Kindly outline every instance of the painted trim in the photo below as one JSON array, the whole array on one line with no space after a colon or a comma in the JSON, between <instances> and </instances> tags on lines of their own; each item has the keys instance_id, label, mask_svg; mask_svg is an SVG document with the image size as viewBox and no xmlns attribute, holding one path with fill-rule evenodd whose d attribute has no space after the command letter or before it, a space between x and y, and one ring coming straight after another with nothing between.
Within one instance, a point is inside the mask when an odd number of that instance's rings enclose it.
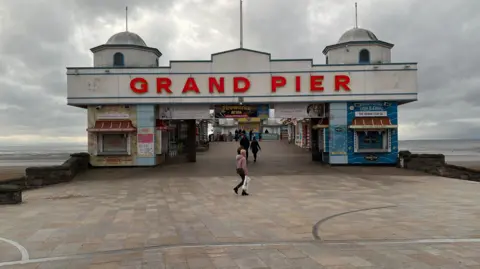
<instances>
[{"instance_id":1,"label":"painted trim","mask_svg":"<svg viewBox=\"0 0 480 269\"><path fill-rule=\"evenodd\" d=\"M330 45L325 47L322 53L326 55L329 51L338 48L342 48L346 46L347 45L359 46L364 45L377 45L390 49L394 47L394 44L378 40L374 40L370 41L351 41Z\"/></svg>"},{"instance_id":2,"label":"painted trim","mask_svg":"<svg viewBox=\"0 0 480 269\"><path fill-rule=\"evenodd\" d=\"M371 63L366 65L378 66L397 65L418 65L418 62L399 62L397 63L377 63L375 64ZM173 60L169 63L210 63L213 61L207 60ZM312 64L312 66L321 66L325 67L332 66L362 66L366 64L361 64L355 63L353 64ZM171 69L171 65L167 66L145 67L133 67L117 68L120 69L154 69L152 68L159 69ZM290 61L308 61L313 62L313 59L272 59L271 62ZM66 67L67 70L74 69L108 69L105 67ZM115 67L109 68L110 69L117 69Z\"/></svg>"},{"instance_id":3,"label":"painted trim","mask_svg":"<svg viewBox=\"0 0 480 269\"><path fill-rule=\"evenodd\" d=\"M154 53L157 57L161 57L162 53L156 48L149 47L145 46L136 45L128 44L103 44L101 45L100 45L90 49L91 52L94 53L107 49L123 49L121 48L130 49L135 49Z\"/></svg>"},{"instance_id":4,"label":"painted trim","mask_svg":"<svg viewBox=\"0 0 480 269\"><path fill-rule=\"evenodd\" d=\"M116 97L113 96L109 97L68 97L67 100L84 99L116 99L139 98L143 98L148 99L159 98L163 99L164 98L174 99L183 98L189 99L193 98L193 99L216 98L236 98L240 97L249 98L261 98L265 97L270 98L279 98L306 97L311 98L311 97L334 96L381 96L404 95L418 95L418 93L387 93L379 94L375 93L373 94L332 94L312 95L314 94L308 95L281 95L277 96L267 95L238 96L231 96L233 95L227 96L148 96ZM348 102L343 100L342 102Z\"/></svg>"},{"instance_id":5,"label":"painted trim","mask_svg":"<svg viewBox=\"0 0 480 269\"><path fill-rule=\"evenodd\" d=\"M92 132L104 133L108 133L115 132L113 133L124 132L134 132L137 130L134 128L121 128L111 129L93 128L88 128L87 131Z\"/></svg>"},{"instance_id":6,"label":"painted trim","mask_svg":"<svg viewBox=\"0 0 480 269\"><path fill-rule=\"evenodd\" d=\"M417 71L417 68L409 68L407 69L382 69L360 70L317 70L295 71L250 71L228 72L150 72L128 73L105 72L101 73L83 73L75 74L67 73L67 76L85 76L120 75L128 76L137 75L203 75L226 74L288 74L311 73L340 73L363 72L373 72L396 71ZM126 68L108 68L102 67L102 69L128 69ZM367 66L372 64L356 64L356 66ZM76 68L70 68L66 70L75 69Z\"/></svg>"},{"instance_id":7,"label":"painted trim","mask_svg":"<svg viewBox=\"0 0 480 269\"><path fill-rule=\"evenodd\" d=\"M356 125L350 125L349 128L352 129L363 129L361 130L370 129L376 130L383 129L391 129L398 128L398 125L360 125L362 126Z\"/></svg>"},{"instance_id":8,"label":"painted trim","mask_svg":"<svg viewBox=\"0 0 480 269\"><path fill-rule=\"evenodd\" d=\"M67 105L73 106L86 109L86 106L104 105L109 104L114 104L112 103L106 103L102 102L98 103L77 104L68 103L68 97L67 100ZM150 103L147 102L143 103L121 102L116 102L115 105L133 105L137 104L146 105L152 105L167 104L165 103L154 102ZM406 104L411 102L418 101L418 97L414 99L398 99L393 101L397 102L399 106L400 105ZM350 101L340 100L322 100L318 102L341 103L349 102ZM248 104L255 104L276 103L280 102L262 101L249 101ZM238 102L223 102L221 103L215 103L209 102L212 104L238 104ZM381 101L382 103L386 99L372 99L367 102L377 102ZM205 104L205 102L188 102L187 104ZM293 100L295 101L288 101L291 103L304 103L307 101L299 101ZM83 99L82 97L78 99Z\"/></svg>"}]
</instances>

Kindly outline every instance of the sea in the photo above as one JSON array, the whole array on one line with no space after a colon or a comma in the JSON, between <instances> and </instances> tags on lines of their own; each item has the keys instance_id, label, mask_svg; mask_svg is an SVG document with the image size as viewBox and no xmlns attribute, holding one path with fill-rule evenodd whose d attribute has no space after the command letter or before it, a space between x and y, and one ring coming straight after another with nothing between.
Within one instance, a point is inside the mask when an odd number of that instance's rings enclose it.
<instances>
[{"instance_id":1,"label":"sea","mask_svg":"<svg viewBox=\"0 0 480 269\"><path fill-rule=\"evenodd\" d=\"M35 145L0 145L0 167L27 166L40 166L57 165L61 164L68 159L71 153L87 151L87 145L79 144L39 144ZM412 140L399 141L399 150L408 150L414 153L440 153L446 155L446 161L451 163L476 162L480 162L480 140Z\"/></svg>"}]
</instances>

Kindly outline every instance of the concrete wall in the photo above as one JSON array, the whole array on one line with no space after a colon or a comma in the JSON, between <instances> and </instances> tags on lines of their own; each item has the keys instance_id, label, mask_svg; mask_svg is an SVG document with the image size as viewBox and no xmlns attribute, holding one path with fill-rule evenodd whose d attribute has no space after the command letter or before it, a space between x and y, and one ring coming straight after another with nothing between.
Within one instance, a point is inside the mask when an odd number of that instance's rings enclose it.
<instances>
[{"instance_id":1,"label":"concrete wall","mask_svg":"<svg viewBox=\"0 0 480 269\"><path fill-rule=\"evenodd\" d=\"M397 167L412 170L424 172L438 176L453 178L472 181L480 182L480 171L456 165L452 165L445 163L445 156L442 154L413 154L408 151L402 151L397 155L399 156L398 160Z\"/></svg>"}]
</instances>

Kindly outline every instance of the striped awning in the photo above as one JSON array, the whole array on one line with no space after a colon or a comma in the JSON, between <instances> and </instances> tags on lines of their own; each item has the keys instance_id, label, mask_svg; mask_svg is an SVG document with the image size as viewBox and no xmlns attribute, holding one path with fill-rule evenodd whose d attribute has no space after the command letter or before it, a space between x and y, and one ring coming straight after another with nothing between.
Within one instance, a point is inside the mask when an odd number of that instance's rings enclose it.
<instances>
[{"instance_id":1,"label":"striped awning","mask_svg":"<svg viewBox=\"0 0 480 269\"><path fill-rule=\"evenodd\" d=\"M87 131L92 132L135 132L137 128L135 128L130 120L97 120L94 127L92 128L88 128Z\"/></svg>"},{"instance_id":2,"label":"striped awning","mask_svg":"<svg viewBox=\"0 0 480 269\"><path fill-rule=\"evenodd\" d=\"M355 117L353 121L349 128L354 129L382 129L395 128L399 127L397 125L393 125L388 117Z\"/></svg>"}]
</instances>

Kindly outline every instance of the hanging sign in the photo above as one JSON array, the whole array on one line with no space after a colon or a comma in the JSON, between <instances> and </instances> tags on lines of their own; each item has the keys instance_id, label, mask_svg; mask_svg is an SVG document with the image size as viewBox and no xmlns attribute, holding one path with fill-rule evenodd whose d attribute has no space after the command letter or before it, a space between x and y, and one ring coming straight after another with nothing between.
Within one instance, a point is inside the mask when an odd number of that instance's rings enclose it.
<instances>
[{"instance_id":1,"label":"hanging sign","mask_svg":"<svg viewBox=\"0 0 480 269\"><path fill-rule=\"evenodd\" d=\"M216 105L214 108L215 114L215 118L258 118L256 117L263 118L268 118L269 105Z\"/></svg>"}]
</instances>

